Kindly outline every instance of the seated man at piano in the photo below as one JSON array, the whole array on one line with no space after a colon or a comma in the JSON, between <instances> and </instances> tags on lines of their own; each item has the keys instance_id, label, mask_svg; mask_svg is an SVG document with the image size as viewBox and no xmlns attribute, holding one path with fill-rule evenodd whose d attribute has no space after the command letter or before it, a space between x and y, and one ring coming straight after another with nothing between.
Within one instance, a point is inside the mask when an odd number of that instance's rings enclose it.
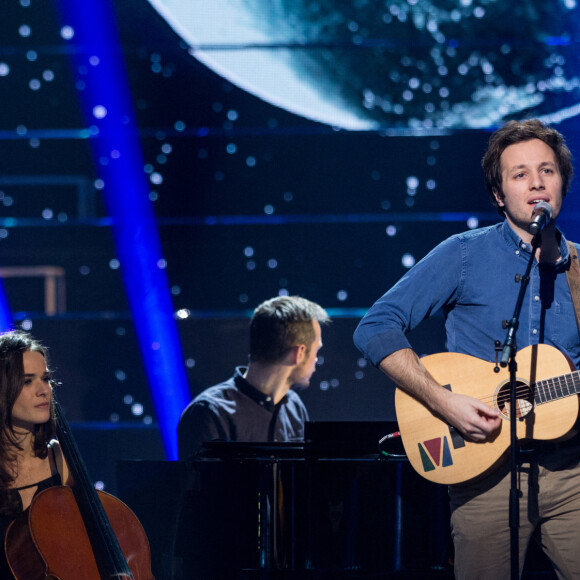
<instances>
[{"instance_id":1,"label":"seated man at piano","mask_svg":"<svg viewBox=\"0 0 580 580\"><path fill-rule=\"evenodd\" d=\"M545 403L533 394L541 380L564 374L580 364L580 335L575 309L580 313L578 244L568 243L556 224L573 175L570 150L560 132L536 119L508 122L492 134L482 164L488 193L499 214L505 217L500 223L451 236L433 249L372 306L355 331L354 342L369 361L385 373L398 387L395 398L397 417L407 455L420 457L415 469L429 480L450 484L451 522L455 553L455 578L468 580L507 578L510 571L521 574L530 539L538 540L560 579L580 578L580 438L576 435L564 440L560 427L566 423L572 436L578 412L578 388L571 390L576 374L572 373L565 390L573 413L563 416L561 401ZM517 423L518 437L528 442L529 453L522 455L517 475L519 494L511 494L509 453L500 448L496 462L485 463L481 458L506 441L506 451L511 447L509 407L496 396L509 374L506 365L515 356L522 393L532 392L529 399L517 394L517 413L532 412ZM438 311L444 315L448 352L419 359L405 335ZM519 541L512 552L519 556L519 572L511 557L509 497L519 496ZM400 399L421 419L405 433ZM523 283L526 283L518 324L511 326ZM545 390L545 399L563 397L561 385L556 391ZM460 157L448 160L452 171L461 169ZM443 357L446 363L433 366L433 357ZM543 429L554 436L533 437ZM406 437L416 436L416 442L408 446ZM553 375L543 369L553 366L557 369ZM515 343L507 333L515 331ZM555 414L547 409L556 404ZM487 380L488 388L478 388Z\"/></svg>"},{"instance_id":2,"label":"seated man at piano","mask_svg":"<svg viewBox=\"0 0 580 580\"><path fill-rule=\"evenodd\" d=\"M306 407L292 386L307 387L315 370L318 350L322 347L321 325L330 322L328 314L320 305L298 296L279 296L265 301L254 310L249 327L249 362L247 366L236 368L233 376L220 384L208 388L195 397L183 412L178 425L179 458L185 460L200 451L204 443L216 440L247 442L277 442L300 441L304 439L304 426L308 418Z\"/></svg>"}]
</instances>

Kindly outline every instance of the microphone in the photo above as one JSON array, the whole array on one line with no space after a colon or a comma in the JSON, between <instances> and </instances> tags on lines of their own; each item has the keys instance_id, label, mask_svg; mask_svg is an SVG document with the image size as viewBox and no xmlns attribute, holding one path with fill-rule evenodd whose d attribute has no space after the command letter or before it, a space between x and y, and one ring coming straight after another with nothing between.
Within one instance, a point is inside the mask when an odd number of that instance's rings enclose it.
<instances>
[{"instance_id":1,"label":"microphone","mask_svg":"<svg viewBox=\"0 0 580 580\"><path fill-rule=\"evenodd\" d=\"M535 206L531 216L533 219L528 228L529 233L535 235L541 231L544 227L548 225L551 220L553 213L553 209L551 205L544 201L540 201Z\"/></svg>"}]
</instances>

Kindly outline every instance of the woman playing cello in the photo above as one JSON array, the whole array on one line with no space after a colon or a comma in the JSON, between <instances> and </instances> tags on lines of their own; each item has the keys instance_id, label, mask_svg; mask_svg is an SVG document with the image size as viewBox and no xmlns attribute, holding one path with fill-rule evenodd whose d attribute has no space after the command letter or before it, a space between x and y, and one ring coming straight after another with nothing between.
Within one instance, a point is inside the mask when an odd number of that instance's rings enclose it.
<instances>
[{"instance_id":1,"label":"woman playing cello","mask_svg":"<svg viewBox=\"0 0 580 580\"><path fill-rule=\"evenodd\" d=\"M14 331L0 335L0 528L3 545L6 531L11 521L31 504L33 497L39 492L52 486L68 483L69 472L55 436L55 428L51 385L46 350L42 345L23 332ZM12 578L2 545L0 560L0 578Z\"/></svg>"}]
</instances>

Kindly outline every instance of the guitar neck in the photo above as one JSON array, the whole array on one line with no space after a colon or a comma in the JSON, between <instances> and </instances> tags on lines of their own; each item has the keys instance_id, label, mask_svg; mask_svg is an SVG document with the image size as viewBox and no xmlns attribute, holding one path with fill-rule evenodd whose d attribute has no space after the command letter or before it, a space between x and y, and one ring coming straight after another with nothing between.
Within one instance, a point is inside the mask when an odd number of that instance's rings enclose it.
<instances>
[{"instance_id":1,"label":"guitar neck","mask_svg":"<svg viewBox=\"0 0 580 580\"><path fill-rule=\"evenodd\" d=\"M546 403L569 396L580 394L580 372L579 370L563 375L543 380L537 381L534 386L534 398L536 405Z\"/></svg>"}]
</instances>

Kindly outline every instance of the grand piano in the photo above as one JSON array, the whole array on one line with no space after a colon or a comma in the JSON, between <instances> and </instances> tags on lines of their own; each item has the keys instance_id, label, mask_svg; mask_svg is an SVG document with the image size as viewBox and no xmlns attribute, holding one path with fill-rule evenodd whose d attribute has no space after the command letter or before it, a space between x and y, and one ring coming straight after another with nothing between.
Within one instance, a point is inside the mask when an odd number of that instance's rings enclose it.
<instances>
[{"instance_id":1,"label":"grand piano","mask_svg":"<svg viewBox=\"0 0 580 580\"><path fill-rule=\"evenodd\" d=\"M397 428L393 422L313 422L307 424L305 443L245 443L218 441L207 443L201 453L184 462L122 461L117 467L119 495L137 514L147 531L151 545L153 572L158 580L239 580L257 578L319 579L362 578L452 578L450 563L452 559L446 487L427 482L415 473L406 460L399 440L393 439L379 447L379 439Z\"/></svg>"}]
</instances>

